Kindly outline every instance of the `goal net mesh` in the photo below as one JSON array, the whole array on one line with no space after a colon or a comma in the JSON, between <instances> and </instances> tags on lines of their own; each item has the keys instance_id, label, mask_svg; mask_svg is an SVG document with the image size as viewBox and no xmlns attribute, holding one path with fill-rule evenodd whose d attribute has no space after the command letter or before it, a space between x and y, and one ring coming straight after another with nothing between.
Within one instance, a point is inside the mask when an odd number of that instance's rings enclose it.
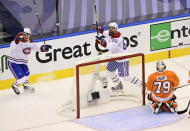
<instances>
[{"instance_id":1,"label":"goal net mesh","mask_svg":"<svg viewBox=\"0 0 190 131\"><path fill-rule=\"evenodd\" d=\"M62 105L60 112L67 114L66 112L70 112L78 118L80 118L80 114L84 114L82 116L99 114L102 113L111 112L125 109L130 108L136 106L140 106L145 104L145 86L143 81L145 81L144 66L144 54L139 53L137 54L132 54L128 55L124 54L113 54L101 55L94 57L82 60L76 63L75 71L75 75L73 79L73 85L71 90L68 96L68 101ZM114 91L113 88L118 87L118 83L117 85L114 79L113 81L113 76L109 72L107 68L109 63L114 61L119 62L129 61L128 75L126 76L119 75L118 69L111 73L117 76L122 85L123 89L117 88ZM121 66L122 68L126 68L126 66ZM127 69L122 70L127 72ZM126 77L130 75L130 78Z\"/></svg>"}]
</instances>

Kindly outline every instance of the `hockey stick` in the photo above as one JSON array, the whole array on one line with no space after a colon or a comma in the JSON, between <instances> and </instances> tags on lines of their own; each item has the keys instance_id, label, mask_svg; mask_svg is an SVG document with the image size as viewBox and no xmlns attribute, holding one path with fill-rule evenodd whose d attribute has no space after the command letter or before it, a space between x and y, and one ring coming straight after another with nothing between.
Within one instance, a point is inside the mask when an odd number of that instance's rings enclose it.
<instances>
[{"instance_id":1,"label":"hockey stick","mask_svg":"<svg viewBox=\"0 0 190 131\"><path fill-rule=\"evenodd\" d=\"M8 60L7 62L8 57L5 55L4 54L1 58L1 68L0 69L2 73L7 69L8 69Z\"/></svg>"},{"instance_id":2,"label":"hockey stick","mask_svg":"<svg viewBox=\"0 0 190 131\"><path fill-rule=\"evenodd\" d=\"M101 64L97 64L93 72L93 74L90 85L89 86L87 94L87 100L90 101L91 101L91 94L93 91L94 90L97 78L99 76L99 72ZM96 18L96 26L97 30L96 28L97 34L97 36L99 36L98 25L98 18L96 6L96 0L93 0L94 12L94 14ZM98 43L95 43L95 47L98 52L99 52L98 55L101 55L103 51L98 47Z\"/></svg>"},{"instance_id":3,"label":"hockey stick","mask_svg":"<svg viewBox=\"0 0 190 131\"><path fill-rule=\"evenodd\" d=\"M96 4L96 0L93 0L94 4L93 2L94 9L94 13L96 20L96 26L98 29L98 23L99 19L98 18ZM97 28L97 36L99 36L99 32Z\"/></svg>"},{"instance_id":4,"label":"hockey stick","mask_svg":"<svg viewBox=\"0 0 190 131\"><path fill-rule=\"evenodd\" d=\"M41 22L39 18L38 8L37 7L35 0L33 0L34 7L35 9L35 13L37 17L40 28L41 32L41 36L43 40L43 41L45 45L45 39L42 27Z\"/></svg>"},{"instance_id":5,"label":"hockey stick","mask_svg":"<svg viewBox=\"0 0 190 131\"><path fill-rule=\"evenodd\" d=\"M96 4L96 0L93 0L94 12L95 17L96 19L95 18L96 22L96 26L97 30L96 28L97 34L98 37L99 35L98 26L99 26L98 22L99 20L97 12ZM99 53L100 54L110 51L107 49L103 50L99 48L99 47L98 43L95 43L95 47L96 49Z\"/></svg>"},{"instance_id":6,"label":"hockey stick","mask_svg":"<svg viewBox=\"0 0 190 131\"><path fill-rule=\"evenodd\" d=\"M94 12L95 17L96 19L95 18L96 24L96 28L97 36L99 36L98 25L99 27L98 23L99 19L98 18L96 4L96 0L93 0ZM100 47L99 49L98 43L95 43L95 47L96 49L99 53L100 55L102 53Z\"/></svg>"},{"instance_id":7,"label":"hockey stick","mask_svg":"<svg viewBox=\"0 0 190 131\"><path fill-rule=\"evenodd\" d=\"M175 90L176 90L183 87L190 85L190 84L186 84L179 86L174 89Z\"/></svg>"},{"instance_id":8,"label":"hockey stick","mask_svg":"<svg viewBox=\"0 0 190 131\"><path fill-rule=\"evenodd\" d=\"M177 114L182 114L186 113L188 109L190 104L190 99L189 102L187 106L184 110L180 111L177 111Z\"/></svg>"}]
</instances>

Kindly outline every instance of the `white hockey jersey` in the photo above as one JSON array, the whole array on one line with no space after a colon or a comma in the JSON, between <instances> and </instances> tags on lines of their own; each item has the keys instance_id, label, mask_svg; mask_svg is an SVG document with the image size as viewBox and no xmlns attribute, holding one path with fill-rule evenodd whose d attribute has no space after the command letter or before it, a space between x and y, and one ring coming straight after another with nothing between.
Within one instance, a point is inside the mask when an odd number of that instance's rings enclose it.
<instances>
[{"instance_id":1,"label":"white hockey jersey","mask_svg":"<svg viewBox=\"0 0 190 131\"><path fill-rule=\"evenodd\" d=\"M110 50L112 54L113 53L127 53L127 46L125 42L124 44L124 39L120 32L116 32L115 34L111 36L109 35L109 31L103 31L103 35L107 38L108 38L107 40L107 44L106 48Z\"/></svg>"},{"instance_id":2,"label":"white hockey jersey","mask_svg":"<svg viewBox=\"0 0 190 131\"><path fill-rule=\"evenodd\" d=\"M40 47L42 47L36 43L21 42L20 40L20 42L16 44L15 41L12 41L10 45L10 56L9 54L8 59L11 63L12 62L19 64L27 64L28 62L28 56L31 52L31 50L38 51L40 51Z\"/></svg>"}]
</instances>

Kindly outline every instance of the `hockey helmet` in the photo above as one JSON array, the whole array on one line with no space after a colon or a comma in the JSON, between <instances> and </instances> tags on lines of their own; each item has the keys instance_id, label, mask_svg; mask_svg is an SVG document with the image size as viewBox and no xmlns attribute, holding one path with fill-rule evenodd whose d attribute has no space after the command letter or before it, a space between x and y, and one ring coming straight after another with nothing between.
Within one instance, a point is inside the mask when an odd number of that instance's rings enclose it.
<instances>
[{"instance_id":1,"label":"hockey helmet","mask_svg":"<svg viewBox=\"0 0 190 131\"><path fill-rule=\"evenodd\" d=\"M116 22L112 22L107 26L110 27L115 27L113 28L118 29L118 24Z\"/></svg>"},{"instance_id":2,"label":"hockey helmet","mask_svg":"<svg viewBox=\"0 0 190 131\"><path fill-rule=\"evenodd\" d=\"M158 61L156 64L157 71L159 72L163 72L166 68L166 66L164 62L162 61Z\"/></svg>"},{"instance_id":3,"label":"hockey helmet","mask_svg":"<svg viewBox=\"0 0 190 131\"><path fill-rule=\"evenodd\" d=\"M30 28L24 28L23 33L26 34L31 34L31 32Z\"/></svg>"}]
</instances>

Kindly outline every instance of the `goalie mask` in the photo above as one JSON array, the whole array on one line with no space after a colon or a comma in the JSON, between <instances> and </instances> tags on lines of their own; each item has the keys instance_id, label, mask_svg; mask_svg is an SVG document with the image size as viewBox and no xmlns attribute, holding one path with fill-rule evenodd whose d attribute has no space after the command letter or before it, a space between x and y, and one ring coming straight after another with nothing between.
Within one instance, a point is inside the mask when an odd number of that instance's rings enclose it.
<instances>
[{"instance_id":1,"label":"goalie mask","mask_svg":"<svg viewBox=\"0 0 190 131\"><path fill-rule=\"evenodd\" d=\"M166 68L166 66L164 62L162 61L158 61L156 64L157 71L159 72L163 72Z\"/></svg>"}]
</instances>

